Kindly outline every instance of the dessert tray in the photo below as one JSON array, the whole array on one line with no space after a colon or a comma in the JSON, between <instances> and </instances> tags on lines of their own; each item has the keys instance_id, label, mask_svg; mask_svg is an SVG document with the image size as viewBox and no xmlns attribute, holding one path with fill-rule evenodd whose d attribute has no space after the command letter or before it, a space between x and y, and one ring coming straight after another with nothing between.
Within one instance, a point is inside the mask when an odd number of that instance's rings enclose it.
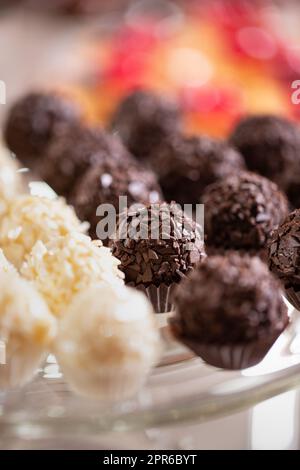
<instances>
[{"instance_id":1,"label":"dessert tray","mask_svg":"<svg viewBox=\"0 0 300 470\"><path fill-rule=\"evenodd\" d=\"M263 361L254 367L239 371L226 371L217 369L204 364L200 358L192 357L186 349L165 336L166 350L160 365L154 369L146 385L134 398L110 407L108 404L83 398L72 393L68 388L53 356L49 356L33 381L21 390L0 393L0 433L3 439L29 439L33 442L46 438L73 437L94 437L105 432L124 432L189 421L203 422L237 412L292 389L300 386L300 315L289 306L292 321L289 327L278 339Z\"/></svg>"}]
</instances>

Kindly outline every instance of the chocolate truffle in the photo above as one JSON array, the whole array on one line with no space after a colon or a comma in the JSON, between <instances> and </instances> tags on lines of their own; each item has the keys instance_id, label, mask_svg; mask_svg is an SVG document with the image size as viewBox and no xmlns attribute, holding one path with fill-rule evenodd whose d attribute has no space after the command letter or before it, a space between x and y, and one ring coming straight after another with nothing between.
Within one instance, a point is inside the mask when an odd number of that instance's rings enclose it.
<instances>
[{"instance_id":1,"label":"chocolate truffle","mask_svg":"<svg viewBox=\"0 0 300 470\"><path fill-rule=\"evenodd\" d=\"M257 172L270 179L276 182L284 191L288 192L291 185L295 183L300 184L300 130L296 124L282 117L270 115L254 115L243 118L237 125L231 134L230 141L243 155L247 165L250 170ZM294 191L291 189L291 202L294 203L300 198L295 198Z\"/></svg>"},{"instance_id":2,"label":"chocolate truffle","mask_svg":"<svg viewBox=\"0 0 300 470\"><path fill-rule=\"evenodd\" d=\"M221 253L225 250L244 250L252 254L264 254L266 243L271 231L279 225L288 212L288 206L286 198L278 189L276 184L257 174L248 172L243 172L237 175L230 176L223 180L210 185L206 190L203 196L206 240L211 249Z\"/></svg>"},{"instance_id":3,"label":"chocolate truffle","mask_svg":"<svg viewBox=\"0 0 300 470\"><path fill-rule=\"evenodd\" d=\"M98 127L87 127L78 125L76 126L61 126L55 137L49 145L44 155L39 161L35 169L39 176L51 186L58 194L67 198L74 187L78 179L83 175L86 170L104 159L127 159L132 158L127 150L118 138L110 135Z\"/></svg>"},{"instance_id":4,"label":"chocolate truffle","mask_svg":"<svg viewBox=\"0 0 300 470\"><path fill-rule=\"evenodd\" d=\"M135 290L122 285L110 285L99 282L91 285L83 292L76 296L61 321L55 348L55 353L66 379L74 391L88 397L109 402L123 400L138 392L152 368L158 360L161 350L159 333L151 305L145 296Z\"/></svg>"},{"instance_id":5,"label":"chocolate truffle","mask_svg":"<svg viewBox=\"0 0 300 470\"><path fill-rule=\"evenodd\" d=\"M120 269L125 273L125 282L145 291L151 300L157 313L164 313L171 306L171 292L175 283L179 282L193 267L197 263L205 259L204 245L200 227L196 223L186 216L176 203L163 203L152 205L121 215L116 238L112 243L112 252L121 262ZM137 222L139 227L135 230Z\"/></svg>"},{"instance_id":6,"label":"chocolate truffle","mask_svg":"<svg viewBox=\"0 0 300 470\"><path fill-rule=\"evenodd\" d=\"M243 158L237 151L225 142L220 140L204 136L196 136L186 137L179 133L171 133L165 139L158 149L151 153L149 160L159 177L159 181L165 197L167 201L175 200L181 204L198 204L206 186L227 176L245 169Z\"/></svg>"},{"instance_id":7,"label":"chocolate truffle","mask_svg":"<svg viewBox=\"0 0 300 470\"><path fill-rule=\"evenodd\" d=\"M117 132L133 155L141 159L147 158L161 142L169 132L172 132L181 128L181 124L180 113L177 105L172 101L148 91L143 90L139 90L130 94L121 102L112 119L111 128Z\"/></svg>"},{"instance_id":8,"label":"chocolate truffle","mask_svg":"<svg viewBox=\"0 0 300 470\"><path fill-rule=\"evenodd\" d=\"M100 216L96 214L97 207L102 204L111 204L118 214L119 210L119 196L127 196L127 206L129 207L135 203L141 203L158 202L161 197L161 191L154 173L141 167L136 161L129 160L104 159L101 164L100 162L89 169L85 173L75 186L74 190L70 196L70 200L81 220L87 220L90 224L90 236L97 239L97 225L100 220ZM107 244L108 241L101 237L102 241Z\"/></svg>"},{"instance_id":9,"label":"chocolate truffle","mask_svg":"<svg viewBox=\"0 0 300 470\"><path fill-rule=\"evenodd\" d=\"M268 244L269 252L269 265L270 269L282 282L288 299L296 309L300 310L300 209L297 209L288 215L279 227L273 232Z\"/></svg>"},{"instance_id":10,"label":"chocolate truffle","mask_svg":"<svg viewBox=\"0 0 300 470\"><path fill-rule=\"evenodd\" d=\"M267 266L257 257L240 256L236 254L232 254L227 257L217 256L208 257L204 262L198 265L195 269L179 286L175 293L174 298L176 313L171 322L171 328L176 337L183 342L208 363L215 366L232 369L237 369L252 366L263 358L277 338L288 324L287 309L283 301L280 287L277 281L268 270Z\"/></svg>"},{"instance_id":11,"label":"chocolate truffle","mask_svg":"<svg viewBox=\"0 0 300 470\"><path fill-rule=\"evenodd\" d=\"M60 125L71 125L80 122L83 114L81 108L75 101L64 95L53 92L32 92L19 99L12 107L9 112L5 126L4 135L7 144L11 151L14 152L24 165L33 168L36 162L45 151L55 132Z\"/></svg>"}]
</instances>

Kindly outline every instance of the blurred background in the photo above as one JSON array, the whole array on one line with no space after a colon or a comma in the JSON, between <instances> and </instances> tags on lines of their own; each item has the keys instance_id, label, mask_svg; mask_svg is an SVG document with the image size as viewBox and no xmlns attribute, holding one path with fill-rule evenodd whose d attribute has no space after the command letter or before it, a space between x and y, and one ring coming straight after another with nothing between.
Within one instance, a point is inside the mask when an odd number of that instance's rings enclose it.
<instances>
[{"instance_id":1,"label":"blurred background","mask_svg":"<svg viewBox=\"0 0 300 470\"><path fill-rule=\"evenodd\" d=\"M85 102L91 120L105 122L122 96L137 87L145 87L175 96L180 102L184 110L187 131L202 131L209 134L221 136L227 133L236 119L245 112L274 112L298 119L300 115L300 106L291 103L291 83L300 77L300 5L298 1L244 0L196 0L184 1L148 0L129 1L121 0L54 0L50 1L28 0L0 0L0 78L7 84L7 105L24 91L34 87L65 88ZM0 110L2 119L5 112L5 105Z\"/></svg>"}]
</instances>

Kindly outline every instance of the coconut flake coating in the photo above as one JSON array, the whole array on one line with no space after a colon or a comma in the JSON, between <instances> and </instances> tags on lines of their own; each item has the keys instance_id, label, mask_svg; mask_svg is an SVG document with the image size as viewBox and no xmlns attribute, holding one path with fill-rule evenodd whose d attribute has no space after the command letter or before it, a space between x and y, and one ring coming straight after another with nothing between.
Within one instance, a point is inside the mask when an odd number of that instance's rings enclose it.
<instances>
[{"instance_id":1,"label":"coconut flake coating","mask_svg":"<svg viewBox=\"0 0 300 470\"><path fill-rule=\"evenodd\" d=\"M123 276L122 272L118 269L119 261L113 256L108 248L102 246L101 241L96 241L92 242L88 236L74 232L63 237L57 237L53 239L47 244L38 241L32 250L26 261L21 268L21 274L26 278L33 281L38 290L44 297L51 311L57 316L63 316L66 309L77 293L84 289L93 282L104 281L107 283L118 284L122 283Z\"/></svg>"},{"instance_id":2,"label":"coconut flake coating","mask_svg":"<svg viewBox=\"0 0 300 470\"><path fill-rule=\"evenodd\" d=\"M204 204L205 226L206 243L211 247L226 250L245 250L254 254L265 248L269 236L272 230L278 226L288 212L287 198L279 190L276 184L261 176L250 172L243 172L237 175L230 176L209 186L204 193L202 200Z\"/></svg>"},{"instance_id":3,"label":"coconut flake coating","mask_svg":"<svg viewBox=\"0 0 300 470\"><path fill-rule=\"evenodd\" d=\"M278 282L268 270L267 266L257 257L240 256L236 254L232 254L227 257L215 256L209 257L194 270L178 287L174 297L176 309L175 327L179 336L196 340L203 343L215 343L219 344L242 343L275 336L283 331L288 322L287 309L282 298L282 292Z\"/></svg>"},{"instance_id":4,"label":"coconut flake coating","mask_svg":"<svg viewBox=\"0 0 300 470\"><path fill-rule=\"evenodd\" d=\"M29 380L33 375L51 344L56 334L56 319L51 315L45 302L32 285L23 279L16 273L12 271L4 272L0 271L0 337L5 345L5 364L0 366L0 389L10 388L22 385Z\"/></svg>"},{"instance_id":5,"label":"coconut flake coating","mask_svg":"<svg viewBox=\"0 0 300 470\"><path fill-rule=\"evenodd\" d=\"M37 161L42 156L57 130L62 125L72 125L81 121L83 114L79 105L72 99L64 95L54 92L43 91L28 93L17 100L8 113L4 131L4 135L7 145L25 165L33 169Z\"/></svg>"},{"instance_id":6,"label":"coconut flake coating","mask_svg":"<svg viewBox=\"0 0 300 470\"><path fill-rule=\"evenodd\" d=\"M16 198L9 204L7 212L0 222L0 245L5 255L9 261L19 268L37 241L47 242L56 237L63 236L75 231L82 232L86 231L88 225L80 222L76 216L73 208L65 204L64 200L59 198L55 199L51 199L28 195L23 195Z\"/></svg>"},{"instance_id":7,"label":"coconut flake coating","mask_svg":"<svg viewBox=\"0 0 300 470\"><path fill-rule=\"evenodd\" d=\"M137 392L143 383L151 368L158 360L161 348L159 335L151 305L143 294L123 285L110 284L99 282L90 286L76 297L65 313L64 317L61 321L55 350L57 358L67 380L73 389L79 393L99 399L110 401L124 399Z\"/></svg>"}]
</instances>

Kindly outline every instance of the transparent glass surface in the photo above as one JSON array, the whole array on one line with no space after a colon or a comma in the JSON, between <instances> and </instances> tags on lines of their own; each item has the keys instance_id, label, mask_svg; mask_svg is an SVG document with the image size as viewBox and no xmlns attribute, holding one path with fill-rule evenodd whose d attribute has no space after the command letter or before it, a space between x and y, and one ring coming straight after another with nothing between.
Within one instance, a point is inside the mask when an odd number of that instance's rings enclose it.
<instances>
[{"instance_id":1,"label":"transparent glass surface","mask_svg":"<svg viewBox=\"0 0 300 470\"><path fill-rule=\"evenodd\" d=\"M137 396L127 401L110 406L106 403L90 400L72 393L65 382L53 356L48 357L43 367L32 382L20 390L0 393L0 432L3 438L23 438L38 439L72 435L72 437L80 436L91 437L104 432L118 432L148 428L175 423L189 421L202 422L233 413L249 407L259 402L300 386L300 317L298 312L293 312L291 325L279 338L263 361L254 367L240 371L224 371L206 365L200 358L191 356L190 352L177 343L165 338L166 351L161 364L154 369L147 383Z\"/></svg>"}]
</instances>

